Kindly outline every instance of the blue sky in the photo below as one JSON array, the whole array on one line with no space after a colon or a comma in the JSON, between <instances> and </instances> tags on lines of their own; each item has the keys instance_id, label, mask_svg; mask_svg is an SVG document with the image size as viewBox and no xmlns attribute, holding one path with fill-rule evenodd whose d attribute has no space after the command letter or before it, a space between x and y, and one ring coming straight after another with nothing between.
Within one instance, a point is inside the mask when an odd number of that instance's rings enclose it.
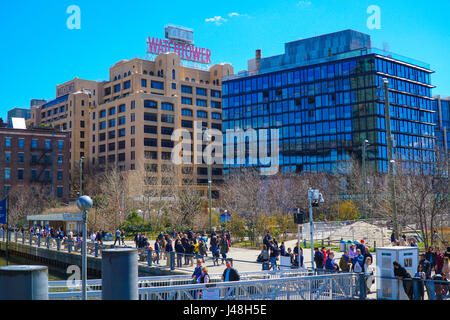
<instances>
[{"instance_id":1,"label":"blue sky","mask_svg":"<svg viewBox=\"0 0 450 320\"><path fill-rule=\"evenodd\" d=\"M14 107L28 107L30 98L51 99L55 97L55 86L77 77L92 80L107 80L109 68L121 59L145 58L146 37L151 36L164 38L164 25L171 23L193 28L195 45L211 49L213 63L228 62L234 64L235 72L246 69L247 60L254 56L255 49L262 49L263 57L283 53L285 42L346 29L354 29L371 35L373 46L380 48L387 45L390 51L429 63L436 72L432 77L432 83L438 87L432 93L450 97L450 27L448 16L450 1L446 0L433 1L361 0L345 0L241 1L158 1L140 0L136 1L100 0L42 0L38 1L4 1L0 13L1 45L0 56L2 75L0 79L0 117L6 118L7 111ZM81 11L81 30L71 30L67 28L66 22L70 15L66 11L70 5L77 5ZM381 15L381 29L370 30L367 26L367 8L371 5L379 6Z\"/></svg>"}]
</instances>

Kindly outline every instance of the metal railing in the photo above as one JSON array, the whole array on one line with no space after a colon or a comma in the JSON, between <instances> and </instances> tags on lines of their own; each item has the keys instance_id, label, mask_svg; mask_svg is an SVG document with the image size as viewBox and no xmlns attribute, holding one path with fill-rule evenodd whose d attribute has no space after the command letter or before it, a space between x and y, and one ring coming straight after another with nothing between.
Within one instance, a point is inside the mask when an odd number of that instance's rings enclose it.
<instances>
[{"instance_id":1,"label":"metal railing","mask_svg":"<svg viewBox=\"0 0 450 320\"><path fill-rule=\"evenodd\" d=\"M172 287L177 286L194 284L191 275L174 275L171 276L140 277L138 281L138 288L161 287L168 286ZM310 276L314 274L312 270L304 269L294 269L292 270L279 270L255 272L244 272L240 273L241 280L253 280L280 279L290 277ZM79 280L67 281L49 281L49 294L56 293L78 292L81 288L81 281ZM102 291L102 279L87 280L87 291ZM222 274L210 274L210 283L217 283L222 281Z\"/></svg>"},{"instance_id":2,"label":"metal railing","mask_svg":"<svg viewBox=\"0 0 450 320\"><path fill-rule=\"evenodd\" d=\"M257 279L241 280L237 282L213 282L206 284L190 284L155 286L140 286L138 289L139 300L205 300L209 299L216 300L346 300L353 299L357 297L356 285L358 281L358 275L350 273L348 274L339 274L333 275L284 277L264 279ZM81 291L73 292L49 292L49 299L54 300L81 299ZM101 291L88 291L88 299L101 299Z\"/></svg>"}]
</instances>

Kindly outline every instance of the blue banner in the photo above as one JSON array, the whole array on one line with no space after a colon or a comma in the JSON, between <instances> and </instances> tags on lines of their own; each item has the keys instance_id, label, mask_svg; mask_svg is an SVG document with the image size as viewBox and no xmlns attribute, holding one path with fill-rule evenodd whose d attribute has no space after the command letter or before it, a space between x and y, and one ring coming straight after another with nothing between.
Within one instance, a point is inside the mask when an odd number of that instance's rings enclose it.
<instances>
[{"instance_id":1,"label":"blue banner","mask_svg":"<svg viewBox=\"0 0 450 320\"><path fill-rule=\"evenodd\" d=\"M6 224L7 222L7 200L5 199L1 201L0 202L0 224Z\"/></svg>"}]
</instances>

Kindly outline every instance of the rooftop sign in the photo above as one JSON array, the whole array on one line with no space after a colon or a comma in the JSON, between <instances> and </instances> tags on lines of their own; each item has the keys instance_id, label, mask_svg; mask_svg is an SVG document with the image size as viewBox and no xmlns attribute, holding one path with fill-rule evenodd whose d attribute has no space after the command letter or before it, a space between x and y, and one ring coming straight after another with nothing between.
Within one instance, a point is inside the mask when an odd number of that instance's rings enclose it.
<instances>
[{"instance_id":1,"label":"rooftop sign","mask_svg":"<svg viewBox=\"0 0 450 320\"><path fill-rule=\"evenodd\" d=\"M205 64L211 64L211 51L208 49L197 47L192 44L181 42L175 41L168 39L163 40L158 38L149 37L147 42L148 46L147 52L153 54L157 55L162 53L173 52L178 54L181 59Z\"/></svg>"}]
</instances>

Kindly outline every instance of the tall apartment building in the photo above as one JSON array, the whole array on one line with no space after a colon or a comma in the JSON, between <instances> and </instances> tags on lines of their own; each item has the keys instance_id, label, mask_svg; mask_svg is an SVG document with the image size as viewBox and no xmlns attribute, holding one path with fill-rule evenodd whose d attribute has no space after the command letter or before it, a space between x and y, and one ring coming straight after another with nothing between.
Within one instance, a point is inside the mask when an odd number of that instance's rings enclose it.
<instances>
[{"instance_id":1,"label":"tall apartment building","mask_svg":"<svg viewBox=\"0 0 450 320\"><path fill-rule=\"evenodd\" d=\"M26 120L30 119L31 117L31 113L30 109L20 108L14 108L10 110L9 110L7 114L7 121L8 121L13 118L23 118Z\"/></svg>"},{"instance_id":2,"label":"tall apartment building","mask_svg":"<svg viewBox=\"0 0 450 320\"><path fill-rule=\"evenodd\" d=\"M182 165L177 167L177 181L172 181L173 176L165 176L164 172L172 170L172 151L175 143L170 139L175 129L182 128L188 130L193 137L195 122L199 122L201 129L212 128L222 131L222 78L233 74L233 67L229 64L214 64L208 71L181 66L179 54L169 52L160 54L153 61L138 59L120 61L110 69L110 81L101 84L97 93L98 103L91 113L89 121L90 136L89 165L100 167L116 166L123 170L132 170L143 167L146 172L146 183L149 187L173 184L194 186L206 195L207 175L207 166L203 164ZM213 183L222 180L222 165L214 165L212 169Z\"/></svg>"},{"instance_id":3,"label":"tall apartment building","mask_svg":"<svg viewBox=\"0 0 450 320\"><path fill-rule=\"evenodd\" d=\"M6 196L13 187L30 186L38 194L47 196L63 201L67 201L69 197L69 166L66 160L69 156L69 133L56 130L43 128L37 129L28 129L0 128L0 150L2 150L0 157L0 195L2 199Z\"/></svg>"},{"instance_id":4,"label":"tall apartment building","mask_svg":"<svg viewBox=\"0 0 450 320\"><path fill-rule=\"evenodd\" d=\"M429 173L435 158L435 143L431 89L431 76L433 72L428 64L371 47L371 36L352 30L338 32L286 43L284 54L263 58L258 50L255 59L249 61L249 70L223 79L223 122L225 153L229 152L236 157L236 143L227 144L226 130L239 129L279 129L279 164L283 172L337 172L348 164L352 157L362 159L362 145L366 139L370 145L367 149L367 166L376 172L388 172L388 155L386 135L383 87L383 77L389 80L391 126L395 141L395 158L403 160L418 170ZM250 158L248 154L240 159L225 158L224 173L243 166L266 167L260 158Z\"/></svg>"},{"instance_id":5,"label":"tall apartment building","mask_svg":"<svg viewBox=\"0 0 450 320\"><path fill-rule=\"evenodd\" d=\"M450 156L450 97L442 98L439 95L434 97L433 105L435 112L434 117L434 121L437 125L435 128L435 134L437 138L437 145L445 155Z\"/></svg>"},{"instance_id":6,"label":"tall apartment building","mask_svg":"<svg viewBox=\"0 0 450 320\"><path fill-rule=\"evenodd\" d=\"M100 83L76 78L72 80L56 87L56 98L41 105L33 106L31 110L31 118L28 123L37 128L42 126L51 127L63 131L69 132L70 140L70 151L68 159L70 171L77 170L76 165L82 157L88 158L89 154L89 138L90 116L91 108L95 108L97 104L98 90Z\"/></svg>"}]
</instances>

